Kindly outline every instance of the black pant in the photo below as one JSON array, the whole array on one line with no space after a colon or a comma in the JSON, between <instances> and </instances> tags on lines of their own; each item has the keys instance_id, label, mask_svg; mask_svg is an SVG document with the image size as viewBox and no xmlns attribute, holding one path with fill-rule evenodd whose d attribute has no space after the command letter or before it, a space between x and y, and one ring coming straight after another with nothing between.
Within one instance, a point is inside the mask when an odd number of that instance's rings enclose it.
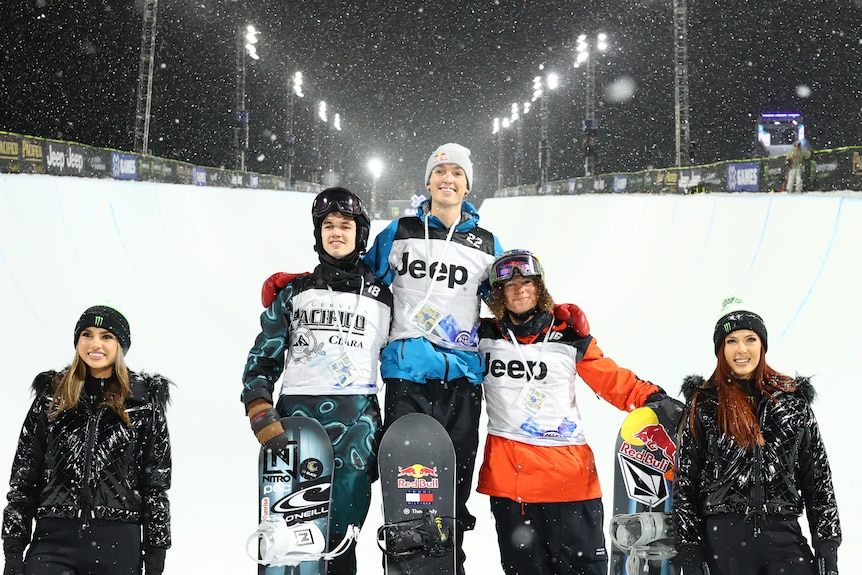
<instances>
[{"instance_id":1,"label":"black pant","mask_svg":"<svg viewBox=\"0 0 862 575\"><path fill-rule=\"evenodd\" d=\"M549 503L520 503L506 498L490 497L491 510L495 518L502 565L506 575L607 575L608 561L603 530L603 507L601 499L571 502Z\"/></svg>"},{"instance_id":2,"label":"black pant","mask_svg":"<svg viewBox=\"0 0 862 575\"><path fill-rule=\"evenodd\" d=\"M44 518L37 521L33 539L25 559L25 575L140 575L142 571L141 528L139 524L127 522L103 520L92 520L85 526L79 520Z\"/></svg>"},{"instance_id":3,"label":"black pant","mask_svg":"<svg viewBox=\"0 0 862 575\"><path fill-rule=\"evenodd\" d=\"M705 518L704 531L707 548L707 558L711 575L816 575L817 571L812 552L802 532L797 518L780 516L752 517L747 520L742 514L726 514Z\"/></svg>"},{"instance_id":4,"label":"black pant","mask_svg":"<svg viewBox=\"0 0 862 575\"><path fill-rule=\"evenodd\" d=\"M434 381L420 383L398 379L385 379L384 430L399 417L411 413L423 413L433 417L442 424L451 438L455 449L456 461L456 538L458 573L462 573L465 556L463 549L463 532L475 528L475 517L469 513L466 504L472 489L472 481L479 440L478 426L482 408L481 386L471 383L464 377L450 382Z\"/></svg>"}]
</instances>

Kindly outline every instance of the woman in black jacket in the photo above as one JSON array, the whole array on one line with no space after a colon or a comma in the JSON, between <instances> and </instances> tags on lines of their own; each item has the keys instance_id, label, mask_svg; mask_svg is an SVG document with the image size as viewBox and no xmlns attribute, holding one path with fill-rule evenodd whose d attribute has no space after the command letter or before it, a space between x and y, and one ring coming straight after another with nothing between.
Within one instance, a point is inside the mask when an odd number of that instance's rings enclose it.
<instances>
[{"instance_id":1,"label":"woman in black jacket","mask_svg":"<svg viewBox=\"0 0 862 575\"><path fill-rule=\"evenodd\" d=\"M767 332L762 318L737 298L727 298L713 334L718 367L709 379L690 375L682 384L687 403L682 419L673 502L673 514L676 542L685 575L837 575L837 547L841 542L841 531L830 467L815 416L810 406L815 394L808 378L783 376L766 364ZM813 554L797 520L805 510L814 550Z\"/></svg>"},{"instance_id":2,"label":"woman in black jacket","mask_svg":"<svg viewBox=\"0 0 862 575\"><path fill-rule=\"evenodd\" d=\"M35 398L23 424L13 464L2 529L5 562L4 575L56 575L72 573L94 575L160 575L163 570L166 551L171 545L168 491L171 479L170 443L165 415L170 381L158 375L138 374L127 370L124 359L131 342L128 320L117 310L103 305L85 309L74 330L76 353L71 365L61 372L50 371L39 374L33 382Z\"/></svg>"}]
</instances>

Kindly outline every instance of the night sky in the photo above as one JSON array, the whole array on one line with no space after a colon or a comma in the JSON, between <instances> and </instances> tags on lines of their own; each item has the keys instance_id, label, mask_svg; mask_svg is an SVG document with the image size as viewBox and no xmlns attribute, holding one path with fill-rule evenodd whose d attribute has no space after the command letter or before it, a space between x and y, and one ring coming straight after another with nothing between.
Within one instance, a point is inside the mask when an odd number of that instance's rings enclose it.
<instances>
[{"instance_id":1,"label":"night sky","mask_svg":"<svg viewBox=\"0 0 862 575\"><path fill-rule=\"evenodd\" d=\"M286 110L291 75L301 69L305 79L305 97L297 102L294 119L298 138L293 177L310 180L313 110L322 98L342 119L342 132L320 129L324 168L331 163L345 185L365 194L371 187L366 160L378 155L385 164L381 185L390 195L405 198L420 191L425 160L437 145L454 140L473 149L477 195L490 195L497 183L497 141L491 130L493 117L508 115L512 102L529 101L540 64L560 75L561 86L549 96L552 180L582 175L581 126L585 104L583 70L573 68L575 37L602 31L610 35L611 49L597 60L597 116L601 124L597 168L601 172L671 166L675 161L671 0L419 2L406 0L366 2L249 0L246 4L228 0L162 0L159 5L150 146L151 154L205 165L234 167L233 132L237 26L240 21L258 27L260 60L249 63L246 89L250 114L250 149L246 167L262 173L284 174ZM696 163L747 157L753 153L754 126L760 110L790 109L804 112L810 144L817 149L862 144L862 1L720 0L716 2L689 2L689 59L691 136ZM0 5L0 130L56 138L123 150L132 150L142 20L141 2L17 0ZM526 183L537 179L538 102L523 120ZM510 128L503 139L505 181L513 183L513 134Z\"/></svg>"}]
</instances>

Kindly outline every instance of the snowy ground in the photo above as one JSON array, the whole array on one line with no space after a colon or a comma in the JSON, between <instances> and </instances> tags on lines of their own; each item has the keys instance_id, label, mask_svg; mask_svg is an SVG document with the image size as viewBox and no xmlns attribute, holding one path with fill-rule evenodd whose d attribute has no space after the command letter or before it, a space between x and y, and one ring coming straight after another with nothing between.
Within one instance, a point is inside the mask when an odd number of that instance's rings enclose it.
<instances>
[{"instance_id":1,"label":"snowy ground","mask_svg":"<svg viewBox=\"0 0 862 575\"><path fill-rule=\"evenodd\" d=\"M0 473L7 477L19 429L30 400L29 385L37 371L65 366L73 355L72 328L84 307L107 301L123 309L131 323L133 344L127 361L134 370L161 372L176 382L170 415L175 467L172 497L174 546L168 555L166 575L195 572L252 573L255 567L245 555L244 542L256 525L256 445L239 402L240 377L247 352L258 330L259 285L273 270L310 270L315 263L309 213L311 195L280 192L219 189L24 175L0 175L0 361L6 378L0 392ZM820 397L815 405L831 459L845 535L840 564L843 573L862 561L862 506L854 499L856 378L862 372L859 250L862 245L862 195L848 193L788 195L618 196L538 197L489 200L481 207L482 224L498 234L505 248L529 248L543 258L551 291L558 301L575 301L588 313L594 335L607 355L675 394L685 374L708 374L714 366L711 337L722 297L735 293L760 307L769 329L769 362L781 371L812 375ZM614 436L624 414L597 400L584 385L579 396L610 509ZM501 574L495 534L486 496L474 494L470 504L478 519L477 530L466 537L468 573ZM381 573L374 533L381 520L376 493L368 523L359 540L360 574Z\"/></svg>"}]
</instances>

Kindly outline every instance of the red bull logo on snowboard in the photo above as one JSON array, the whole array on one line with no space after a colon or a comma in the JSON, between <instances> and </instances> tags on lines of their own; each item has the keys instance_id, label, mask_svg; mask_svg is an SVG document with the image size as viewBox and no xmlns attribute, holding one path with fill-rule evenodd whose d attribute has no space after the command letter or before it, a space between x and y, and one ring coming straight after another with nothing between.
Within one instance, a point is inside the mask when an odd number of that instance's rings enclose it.
<instances>
[{"instance_id":1,"label":"red bull logo on snowboard","mask_svg":"<svg viewBox=\"0 0 862 575\"><path fill-rule=\"evenodd\" d=\"M403 489L431 489L439 487L439 481L436 467L432 468L419 463L406 467L398 466L397 483L397 487Z\"/></svg>"},{"instance_id":2,"label":"red bull logo on snowboard","mask_svg":"<svg viewBox=\"0 0 862 575\"><path fill-rule=\"evenodd\" d=\"M671 461L665 458L656 457L653 453L639 449L634 448L631 444L624 442L619 451L621 455L623 455L652 467L663 473L667 471L670 467Z\"/></svg>"},{"instance_id":3,"label":"red bull logo on snowboard","mask_svg":"<svg viewBox=\"0 0 862 575\"><path fill-rule=\"evenodd\" d=\"M633 410L624 421L620 429L621 442L617 454L619 468L629 498L652 509L664 502L669 496L669 485L673 478L673 463L676 447L671 436L659 422L657 414L651 408L641 408Z\"/></svg>"},{"instance_id":4,"label":"red bull logo on snowboard","mask_svg":"<svg viewBox=\"0 0 862 575\"><path fill-rule=\"evenodd\" d=\"M641 440L650 451L653 452L660 450L668 460L673 460L675 453L676 447L663 426L659 424L651 424L645 426L639 431L634 434L634 437Z\"/></svg>"}]
</instances>

